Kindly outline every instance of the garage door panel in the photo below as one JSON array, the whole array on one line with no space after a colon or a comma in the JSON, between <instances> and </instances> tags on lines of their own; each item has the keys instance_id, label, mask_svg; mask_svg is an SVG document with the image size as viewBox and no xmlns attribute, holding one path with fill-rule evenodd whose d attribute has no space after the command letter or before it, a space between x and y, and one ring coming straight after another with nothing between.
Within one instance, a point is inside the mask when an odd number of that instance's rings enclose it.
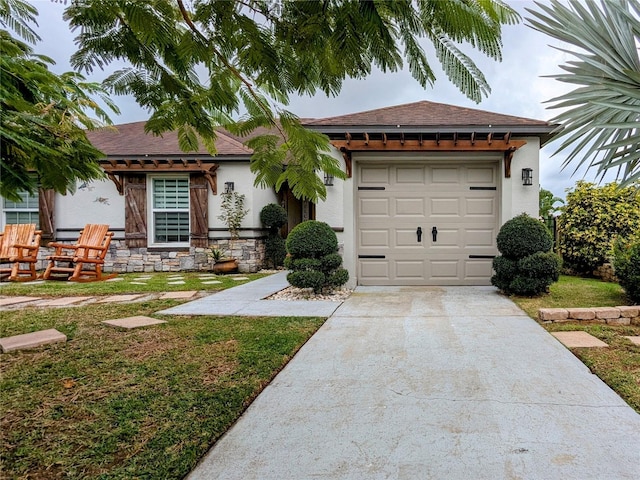
<instances>
[{"instance_id":1,"label":"garage door panel","mask_svg":"<svg viewBox=\"0 0 640 480\"><path fill-rule=\"evenodd\" d=\"M494 229L488 229L466 228L463 236L465 248L472 248L495 247L495 239L496 235Z\"/></svg>"},{"instance_id":2,"label":"garage door panel","mask_svg":"<svg viewBox=\"0 0 640 480\"><path fill-rule=\"evenodd\" d=\"M395 179L397 184L425 185L425 169L422 167L397 167L396 170L396 174Z\"/></svg>"},{"instance_id":3,"label":"garage door panel","mask_svg":"<svg viewBox=\"0 0 640 480\"><path fill-rule=\"evenodd\" d=\"M389 184L389 168L385 167L369 166L363 166L360 170L360 185L375 184Z\"/></svg>"},{"instance_id":4,"label":"garage door panel","mask_svg":"<svg viewBox=\"0 0 640 480\"><path fill-rule=\"evenodd\" d=\"M464 278L466 281L479 280L483 280L492 275L492 259L467 259L464 263Z\"/></svg>"},{"instance_id":5,"label":"garage door panel","mask_svg":"<svg viewBox=\"0 0 640 480\"><path fill-rule=\"evenodd\" d=\"M495 239L498 228L498 174L497 163L479 162L473 165L453 164L360 165L359 187L366 185L375 189L357 189L357 223L358 283L364 285L489 285L492 272L492 257L497 254ZM431 231L434 226L438 229L437 241L433 241ZM422 230L422 238L418 243L416 230L420 226ZM488 258L469 258L474 256L485 256Z\"/></svg>"},{"instance_id":6,"label":"garage door panel","mask_svg":"<svg viewBox=\"0 0 640 480\"><path fill-rule=\"evenodd\" d=\"M424 198L422 197L415 197L411 198L395 198L395 212L396 216L418 216L422 217L425 215Z\"/></svg>"},{"instance_id":7,"label":"garage door panel","mask_svg":"<svg viewBox=\"0 0 640 480\"><path fill-rule=\"evenodd\" d=\"M459 260L450 259L452 260L429 260L429 271L431 280L455 280L459 279Z\"/></svg>"},{"instance_id":8,"label":"garage door panel","mask_svg":"<svg viewBox=\"0 0 640 480\"><path fill-rule=\"evenodd\" d=\"M460 197L454 197L452 198L432 198L430 201L430 212L431 216L435 217L442 216L452 216L459 217L461 212L460 205Z\"/></svg>"},{"instance_id":9,"label":"garage door panel","mask_svg":"<svg viewBox=\"0 0 640 480\"><path fill-rule=\"evenodd\" d=\"M494 198L465 198L465 212L467 216L485 216L495 218L496 212L496 203Z\"/></svg>"},{"instance_id":10,"label":"garage door panel","mask_svg":"<svg viewBox=\"0 0 640 480\"><path fill-rule=\"evenodd\" d=\"M390 199L386 198L360 198L360 215L365 217L368 216L385 217L385 218L389 216L391 212L390 207Z\"/></svg>"},{"instance_id":11,"label":"garage door panel","mask_svg":"<svg viewBox=\"0 0 640 480\"><path fill-rule=\"evenodd\" d=\"M450 167L432 167L432 174L431 178L433 184L459 184L459 169Z\"/></svg>"},{"instance_id":12,"label":"garage door panel","mask_svg":"<svg viewBox=\"0 0 640 480\"><path fill-rule=\"evenodd\" d=\"M416 228L396 228L395 231L395 244L389 246L396 247L404 247L412 249L417 249L424 250L424 245L417 240ZM424 240L424 233L423 238Z\"/></svg>"},{"instance_id":13,"label":"garage door panel","mask_svg":"<svg viewBox=\"0 0 640 480\"><path fill-rule=\"evenodd\" d=\"M488 166L486 167L470 167L466 169L466 180L468 184L475 185L496 185L496 180L495 176L496 170L492 167Z\"/></svg>"},{"instance_id":14,"label":"garage door panel","mask_svg":"<svg viewBox=\"0 0 640 480\"><path fill-rule=\"evenodd\" d=\"M389 262L382 259L360 259L360 266L361 276L369 282L373 281L376 282L389 282L391 278L389 272ZM389 283L379 283L377 284L385 285Z\"/></svg>"},{"instance_id":15,"label":"garage door panel","mask_svg":"<svg viewBox=\"0 0 640 480\"><path fill-rule=\"evenodd\" d=\"M425 260L416 259L414 260L403 260L394 262L395 278L402 280L412 279L421 281L425 275Z\"/></svg>"},{"instance_id":16,"label":"garage door panel","mask_svg":"<svg viewBox=\"0 0 640 480\"><path fill-rule=\"evenodd\" d=\"M389 229L362 229L360 232L360 245L363 247L374 247L387 248L391 237L391 233Z\"/></svg>"},{"instance_id":17,"label":"garage door panel","mask_svg":"<svg viewBox=\"0 0 640 480\"><path fill-rule=\"evenodd\" d=\"M461 230L458 228L438 228L437 239L435 243L432 239L431 228L428 232L428 239L431 243L430 248L436 250L440 250L444 248L453 248L457 250L459 248L460 242Z\"/></svg>"}]
</instances>

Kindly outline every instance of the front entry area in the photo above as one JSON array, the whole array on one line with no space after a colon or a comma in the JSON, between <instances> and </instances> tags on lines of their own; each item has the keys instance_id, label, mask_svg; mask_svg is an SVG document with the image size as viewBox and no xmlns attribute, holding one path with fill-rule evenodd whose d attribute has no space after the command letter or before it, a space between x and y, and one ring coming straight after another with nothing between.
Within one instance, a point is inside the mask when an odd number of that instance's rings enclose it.
<instances>
[{"instance_id":1,"label":"front entry area","mask_svg":"<svg viewBox=\"0 0 640 480\"><path fill-rule=\"evenodd\" d=\"M496 238L498 231L498 161L443 161L438 163L360 163L356 170L357 188L356 204L357 212L357 275L359 285L489 285L492 272L492 258L497 255Z\"/></svg>"}]
</instances>

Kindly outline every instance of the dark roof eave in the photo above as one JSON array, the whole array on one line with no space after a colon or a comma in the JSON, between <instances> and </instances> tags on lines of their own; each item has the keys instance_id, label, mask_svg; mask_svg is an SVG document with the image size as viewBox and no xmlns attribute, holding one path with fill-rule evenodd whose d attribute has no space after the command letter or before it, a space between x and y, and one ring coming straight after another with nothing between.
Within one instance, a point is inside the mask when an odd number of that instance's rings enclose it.
<instances>
[{"instance_id":1,"label":"dark roof eave","mask_svg":"<svg viewBox=\"0 0 640 480\"><path fill-rule=\"evenodd\" d=\"M209 162L226 161L250 161L251 157L251 154L234 155L220 155L212 156L208 154L147 154L137 155L111 154L99 160L102 162L106 162L112 160L151 160L155 159L160 160L165 159L182 160L180 159L191 160L200 160Z\"/></svg>"},{"instance_id":2,"label":"dark roof eave","mask_svg":"<svg viewBox=\"0 0 640 480\"><path fill-rule=\"evenodd\" d=\"M344 134L345 132L356 133L362 132L373 133L449 133L474 132L479 133L502 132L512 132L512 134L531 135L547 135L556 130L557 125L547 124L539 125L466 125L442 126L426 125L422 126L386 125L304 125L308 129L321 132L327 134Z\"/></svg>"}]
</instances>

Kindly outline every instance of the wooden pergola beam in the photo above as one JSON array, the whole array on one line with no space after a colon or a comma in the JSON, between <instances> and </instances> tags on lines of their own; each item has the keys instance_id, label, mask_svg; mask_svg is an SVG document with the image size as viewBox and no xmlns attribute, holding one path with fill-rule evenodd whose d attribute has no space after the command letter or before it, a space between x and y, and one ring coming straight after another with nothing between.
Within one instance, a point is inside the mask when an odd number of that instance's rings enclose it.
<instances>
[{"instance_id":1,"label":"wooden pergola beam","mask_svg":"<svg viewBox=\"0 0 640 480\"><path fill-rule=\"evenodd\" d=\"M339 140L332 140L331 143L338 149L344 152L373 151L434 151L438 152L451 151L505 152L514 148L514 150L519 148L527 143L523 140L511 140L509 141L493 139L489 142L485 140L480 140L476 139L473 143L470 139L447 140L443 139L436 140L414 139L405 139L403 140L376 140L369 139L369 141L357 140L351 139L350 142Z\"/></svg>"}]
</instances>

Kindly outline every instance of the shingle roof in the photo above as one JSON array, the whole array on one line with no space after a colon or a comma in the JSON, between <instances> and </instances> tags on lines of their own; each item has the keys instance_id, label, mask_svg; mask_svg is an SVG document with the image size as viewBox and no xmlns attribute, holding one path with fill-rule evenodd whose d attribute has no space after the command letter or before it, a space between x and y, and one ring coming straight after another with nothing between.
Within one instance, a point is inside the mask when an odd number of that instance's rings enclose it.
<instances>
[{"instance_id":1,"label":"shingle roof","mask_svg":"<svg viewBox=\"0 0 640 480\"><path fill-rule=\"evenodd\" d=\"M307 121L306 125L315 126L423 126L444 127L467 126L486 126L490 125L497 126L550 126L548 122L521 117L500 114L486 111L427 101L417 102L331 117Z\"/></svg>"},{"instance_id":2,"label":"shingle roof","mask_svg":"<svg viewBox=\"0 0 640 480\"><path fill-rule=\"evenodd\" d=\"M184 152L179 148L177 132L166 132L160 136L145 133L144 128L145 122L139 122L116 125L117 131L106 128L87 132L87 136L93 145L108 156L114 157L125 156L166 155L210 155L201 142L197 152ZM217 131L216 147L218 156L249 155L253 152L239 141L221 131Z\"/></svg>"}]
</instances>

